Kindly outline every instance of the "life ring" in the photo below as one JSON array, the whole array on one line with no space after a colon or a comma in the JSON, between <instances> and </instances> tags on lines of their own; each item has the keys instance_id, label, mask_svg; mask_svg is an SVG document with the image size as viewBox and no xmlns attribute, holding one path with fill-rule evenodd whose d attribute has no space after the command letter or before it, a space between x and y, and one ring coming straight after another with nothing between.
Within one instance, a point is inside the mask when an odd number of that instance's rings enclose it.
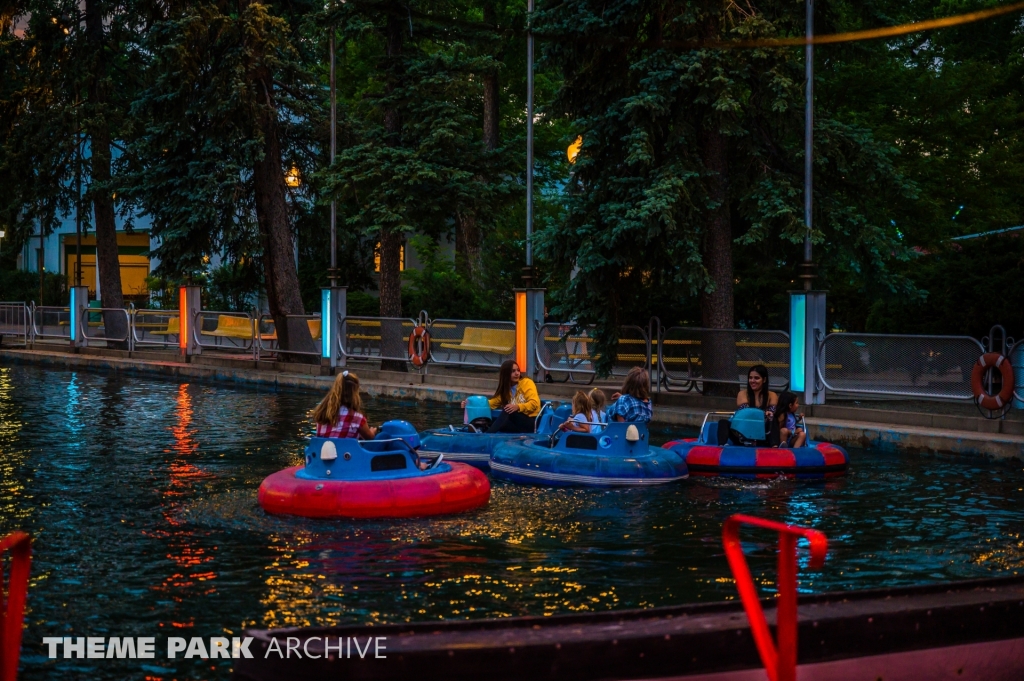
<instances>
[{"instance_id":1,"label":"life ring","mask_svg":"<svg viewBox=\"0 0 1024 681\"><path fill-rule=\"evenodd\" d=\"M409 359L415 367L419 367L424 365L428 361L430 354L430 337L429 333L425 327L421 325L414 328L409 337L408 347ZM419 351L417 351L417 343L419 340Z\"/></svg>"},{"instance_id":2,"label":"life ring","mask_svg":"<svg viewBox=\"0 0 1024 681\"><path fill-rule=\"evenodd\" d=\"M983 408L989 410L998 410L1008 404L1013 394L1014 386L1013 370L1010 361L1004 356L995 352L990 352L981 356L973 368L971 378L971 387L976 401ZM992 367L998 368L1002 378L1002 386L998 395L989 394L984 388L983 381L986 370Z\"/></svg>"}]
</instances>

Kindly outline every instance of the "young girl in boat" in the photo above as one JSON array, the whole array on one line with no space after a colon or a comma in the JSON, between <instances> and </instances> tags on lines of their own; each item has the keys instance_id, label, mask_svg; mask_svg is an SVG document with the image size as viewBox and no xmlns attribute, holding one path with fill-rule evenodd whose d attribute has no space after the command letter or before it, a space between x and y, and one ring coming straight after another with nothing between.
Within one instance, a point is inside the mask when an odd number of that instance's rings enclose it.
<instances>
[{"instance_id":1,"label":"young girl in boat","mask_svg":"<svg viewBox=\"0 0 1024 681\"><path fill-rule=\"evenodd\" d=\"M604 392L599 388L593 388L588 395L592 406L591 421L597 423L603 423L607 422L607 414L606 412L607 398Z\"/></svg>"},{"instance_id":2,"label":"young girl in boat","mask_svg":"<svg viewBox=\"0 0 1024 681\"><path fill-rule=\"evenodd\" d=\"M329 392L313 411L313 418L317 425L317 437L374 439L378 429L369 426L366 418L361 412L362 406L359 391L360 385L358 377L347 369L337 376Z\"/></svg>"},{"instance_id":3,"label":"young girl in boat","mask_svg":"<svg viewBox=\"0 0 1024 681\"><path fill-rule=\"evenodd\" d=\"M779 436L779 447L786 448L796 448L804 446L806 442L806 432L798 426L799 397L795 394L787 391L782 393L778 399L775 420L777 424Z\"/></svg>"},{"instance_id":4,"label":"young girl in boat","mask_svg":"<svg viewBox=\"0 0 1024 681\"><path fill-rule=\"evenodd\" d=\"M583 390L578 390L572 400L572 414L570 418L561 424L560 429L569 431L589 433L596 427L589 424L595 420L593 417L593 406L587 394Z\"/></svg>"},{"instance_id":5,"label":"young girl in boat","mask_svg":"<svg viewBox=\"0 0 1024 681\"><path fill-rule=\"evenodd\" d=\"M612 397L613 401L607 411L607 417L612 420L622 422L639 422L648 423L652 419L653 411L650 396L650 379L647 371L639 367L633 367L626 376L621 391L614 393Z\"/></svg>"}]
</instances>

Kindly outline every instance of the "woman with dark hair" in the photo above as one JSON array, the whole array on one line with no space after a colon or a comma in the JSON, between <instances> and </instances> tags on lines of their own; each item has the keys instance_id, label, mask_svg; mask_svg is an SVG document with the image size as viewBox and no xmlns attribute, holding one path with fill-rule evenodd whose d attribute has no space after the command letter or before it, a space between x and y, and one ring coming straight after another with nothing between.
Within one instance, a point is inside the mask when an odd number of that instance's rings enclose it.
<instances>
[{"instance_id":1,"label":"woman with dark hair","mask_svg":"<svg viewBox=\"0 0 1024 681\"><path fill-rule=\"evenodd\" d=\"M509 433L533 433L535 429L535 420L540 411L541 405L536 385L532 379L522 376L518 364L513 360L506 360L499 369L499 378L497 390L489 401L490 409L501 409L502 413L492 424L487 432L492 433L502 432ZM464 399L461 407L467 406Z\"/></svg>"},{"instance_id":2,"label":"woman with dark hair","mask_svg":"<svg viewBox=\"0 0 1024 681\"><path fill-rule=\"evenodd\" d=\"M770 427L773 421L778 402L778 395L769 389L769 378L767 366L760 364L752 367L748 373L747 388L739 391L736 401L737 405L737 410L749 407L759 409L765 412L766 427Z\"/></svg>"},{"instance_id":3,"label":"woman with dark hair","mask_svg":"<svg viewBox=\"0 0 1024 681\"><path fill-rule=\"evenodd\" d=\"M633 367L628 373L624 381L621 391L613 394L612 399L614 400L607 410L607 418L620 422L636 422L649 423L653 412L650 397L650 378L647 371L639 367Z\"/></svg>"}]
</instances>

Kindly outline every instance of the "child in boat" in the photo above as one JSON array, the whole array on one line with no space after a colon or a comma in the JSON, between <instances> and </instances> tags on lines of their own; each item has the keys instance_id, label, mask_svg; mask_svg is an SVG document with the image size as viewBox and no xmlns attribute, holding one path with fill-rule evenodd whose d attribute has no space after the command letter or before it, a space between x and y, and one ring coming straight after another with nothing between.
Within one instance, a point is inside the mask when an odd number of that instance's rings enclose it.
<instances>
[{"instance_id":1,"label":"child in boat","mask_svg":"<svg viewBox=\"0 0 1024 681\"><path fill-rule=\"evenodd\" d=\"M366 418L361 412L362 405L359 391L360 385L358 377L352 372L346 370L337 376L329 392L313 411L313 418L317 425L316 437L347 438L373 439L378 430L369 426Z\"/></svg>"},{"instance_id":2,"label":"child in boat","mask_svg":"<svg viewBox=\"0 0 1024 681\"><path fill-rule=\"evenodd\" d=\"M589 433L593 429L589 422L595 420L592 418L593 410L592 404L587 394L583 390L577 391L572 400L572 414L570 418L561 424L560 429L569 431Z\"/></svg>"},{"instance_id":3,"label":"child in boat","mask_svg":"<svg viewBox=\"0 0 1024 681\"><path fill-rule=\"evenodd\" d=\"M606 406L607 402L607 398L604 392L599 388L593 388L588 395L592 405L591 422L605 423L607 420Z\"/></svg>"},{"instance_id":4,"label":"child in boat","mask_svg":"<svg viewBox=\"0 0 1024 681\"><path fill-rule=\"evenodd\" d=\"M778 405L775 418L778 427L779 437L779 447L788 448L802 447L806 442L806 432L798 426L799 397L791 392L784 392L778 399Z\"/></svg>"},{"instance_id":5,"label":"child in boat","mask_svg":"<svg viewBox=\"0 0 1024 681\"><path fill-rule=\"evenodd\" d=\"M614 393L612 397L613 401L607 411L607 418L620 422L639 422L648 423L652 419L653 411L650 396L650 379L647 371L639 367L633 367L627 375L620 392Z\"/></svg>"}]
</instances>

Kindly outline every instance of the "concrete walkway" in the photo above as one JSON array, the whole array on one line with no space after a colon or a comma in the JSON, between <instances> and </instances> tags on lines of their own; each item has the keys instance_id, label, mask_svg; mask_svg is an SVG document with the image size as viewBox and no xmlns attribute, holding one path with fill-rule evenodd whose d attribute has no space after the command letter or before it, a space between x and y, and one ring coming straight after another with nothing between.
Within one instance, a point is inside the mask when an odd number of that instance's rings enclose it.
<instances>
[{"instance_id":1,"label":"concrete walkway","mask_svg":"<svg viewBox=\"0 0 1024 681\"><path fill-rule=\"evenodd\" d=\"M812 438L850 446L897 451L928 452L1024 460L1024 421L1018 417L992 421L965 412L949 413L949 409L930 410L928 402L920 402L920 410L888 409L883 405L823 405L804 409ZM89 347L76 352L62 346L37 344L34 348L0 348L0 365L33 364L68 370L111 371L169 377L176 380L257 385L278 389L326 392L334 377L322 374L322 367L236 359L209 354L192 357L188 362L174 352L148 351L130 353ZM487 374L386 372L356 364L363 389L372 396L453 403L473 394L491 394L496 378ZM698 429L709 411L732 411L733 399L701 396L695 393L663 393L655 393L655 425ZM538 389L543 398L567 401L582 386L563 383L541 384ZM614 387L603 387L609 396Z\"/></svg>"}]
</instances>

